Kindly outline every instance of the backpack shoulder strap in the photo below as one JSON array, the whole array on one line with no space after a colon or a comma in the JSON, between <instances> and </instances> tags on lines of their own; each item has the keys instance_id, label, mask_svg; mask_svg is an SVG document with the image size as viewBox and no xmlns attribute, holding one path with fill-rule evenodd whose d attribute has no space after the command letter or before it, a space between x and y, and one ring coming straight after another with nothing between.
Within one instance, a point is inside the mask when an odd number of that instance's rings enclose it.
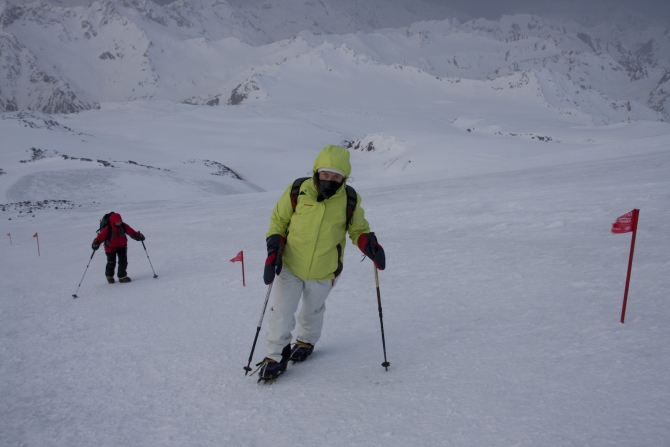
<instances>
[{"instance_id":1,"label":"backpack shoulder strap","mask_svg":"<svg viewBox=\"0 0 670 447\"><path fill-rule=\"evenodd\" d=\"M346 219L346 228L348 229L349 225L353 222L353 217L356 205L358 200L356 192L354 188L348 185L345 185L346 192L347 196Z\"/></svg>"},{"instance_id":2,"label":"backpack shoulder strap","mask_svg":"<svg viewBox=\"0 0 670 447\"><path fill-rule=\"evenodd\" d=\"M104 242L104 245L107 246L112 237L113 230L112 227L111 223L108 222L106 227L107 231L107 235Z\"/></svg>"},{"instance_id":3,"label":"backpack shoulder strap","mask_svg":"<svg viewBox=\"0 0 670 447\"><path fill-rule=\"evenodd\" d=\"M290 198L292 207L294 212L296 208L298 199L299 191L300 193L300 188L305 181L312 177L303 177L295 180L293 183L290 194Z\"/></svg>"}]
</instances>

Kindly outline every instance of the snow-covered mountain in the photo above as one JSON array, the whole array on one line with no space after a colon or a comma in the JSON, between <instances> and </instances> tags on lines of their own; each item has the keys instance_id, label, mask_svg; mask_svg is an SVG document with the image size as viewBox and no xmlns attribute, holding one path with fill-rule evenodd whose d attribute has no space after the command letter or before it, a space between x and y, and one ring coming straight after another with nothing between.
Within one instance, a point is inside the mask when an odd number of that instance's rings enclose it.
<instances>
[{"instance_id":1,"label":"snow-covered mountain","mask_svg":"<svg viewBox=\"0 0 670 447\"><path fill-rule=\"evenodd\" d=\"M14 36L0 31L0 76L2 80L2 88L0 88L0 110L9 111L28 109L40 110L46 113L70 113L95 107L95 103L80 99L88 95L84 93L75 93L65 79L55 70L49 70L53 74L48 74L40 67L40 63L33 53L19 42Z\"/></svg>"},{"instance_id":2,"label":"snow-covered mountain","mask_svg":"<svg viewBox=\"0 0 670 447\"><path fill-rule=\"evenodd\" d=\"M305 57L318 61L322 69L313 73L318 77L337 70L365 70L362 66L380 64L400 73L410 65L438 78L474 79L484 83L513 75L535 80L548 106L593 115L595 124L642 119L668 119L670 115L670 31L665 28L627 29L612 25L584 26L577 23L526 15L504 16L499 21L471 20L463 23L452 17L458 13L431 3L400 0L285 1L181 0L162 7L148 0L105 0L67 9L35 1L26 4L0 3L0 108L5 111L31 109L52 113L73 112L95 107L101 102L146 99L163 99L194 104L235 105L248 98L264 100L290 76L290 60ZM342 48L350 56L335 63L328 59L334 48Z\"/></svg>"}]
</instances>

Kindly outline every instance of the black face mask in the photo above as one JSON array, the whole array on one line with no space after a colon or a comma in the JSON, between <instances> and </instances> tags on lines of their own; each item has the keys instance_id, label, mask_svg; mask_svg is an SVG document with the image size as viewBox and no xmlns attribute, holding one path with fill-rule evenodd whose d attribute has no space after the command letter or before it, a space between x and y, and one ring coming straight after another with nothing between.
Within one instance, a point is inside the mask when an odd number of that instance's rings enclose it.
<instances>
[{"instance_id":1,"label":"black face mask","mask_svg":"<svg viewBox=\"0 0 670 447\"><path fill-rule=\"evenodd\" d=\"M321 180L320 179L317 181L317 185L320 197L323 197L323 199L327 199L333 196L342 185L342 182L331 181Z\"/></svg>"}]
</instances>

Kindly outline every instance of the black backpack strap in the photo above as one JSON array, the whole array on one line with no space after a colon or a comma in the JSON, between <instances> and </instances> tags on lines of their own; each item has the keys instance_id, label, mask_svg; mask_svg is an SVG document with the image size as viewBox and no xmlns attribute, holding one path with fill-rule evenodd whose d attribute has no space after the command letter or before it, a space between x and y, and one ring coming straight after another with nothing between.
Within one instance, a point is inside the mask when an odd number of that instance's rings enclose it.
<instances>
[{"instance_id":1,"label":"black backpack strap","mask_svg":"<svg viewBox=\"0 0 670 447\"><path fill-rule=\"evenodd\" d=\"M348 185L345 185L346 192L347 196L346 219L346 228L348 229L349 225L353 222L353 217L356 206L358 201L357 194L354 188Z\"/></svg>"},{"instance_id":2,"label":"black backpack strap","mask_svg":"<svg viewBox=\"0 0 670 447\"><path fill-rule=\"evenodd\" d=\"M292 207L294 212L296 208L298 199L299 191L300 193L300 188L305 181L312 177L303 177L295 180L293 183L290 194L290 198Z\"/></svg>"}]
</instances>

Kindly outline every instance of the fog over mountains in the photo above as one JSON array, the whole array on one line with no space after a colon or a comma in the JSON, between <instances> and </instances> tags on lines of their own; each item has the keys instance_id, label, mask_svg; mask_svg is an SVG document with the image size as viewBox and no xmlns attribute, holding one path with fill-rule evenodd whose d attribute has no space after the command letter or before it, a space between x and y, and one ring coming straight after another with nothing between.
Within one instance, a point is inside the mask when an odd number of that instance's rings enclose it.
<instances>
[{"instance_id":1,"label":"fog over mountains","mask_svg":"<svg viewBox=\"0 0 670 447\"><path fill-rule=\"evenodd\" d=\"M462 78L480 81L488 89L497 78L510 77L506 88L516 88L541 97L549 107L592 115L594 124L646 119L667 121L670 116L670 28L649 23L648 27L636 19L634 28L611 24L587 25L564 19L526 15L503 16L498 20L475 19L463 21L463 14L443 4L402 0L343 0L335 1L277 0L242 2L230 0L180 0L163 7L149 0L102 0L87 6L66 7L40 2L0 2L0 111L36 110L47 113L70 113L98 107L99 103L152 99L219 106L261 101L273 95L273 88L292 77L291 60L306 59L317 68L314 75L343 71L355 73L371 65L381 65L401 76L413 70L453 83Z\"/></svg>"}]
</instances>

